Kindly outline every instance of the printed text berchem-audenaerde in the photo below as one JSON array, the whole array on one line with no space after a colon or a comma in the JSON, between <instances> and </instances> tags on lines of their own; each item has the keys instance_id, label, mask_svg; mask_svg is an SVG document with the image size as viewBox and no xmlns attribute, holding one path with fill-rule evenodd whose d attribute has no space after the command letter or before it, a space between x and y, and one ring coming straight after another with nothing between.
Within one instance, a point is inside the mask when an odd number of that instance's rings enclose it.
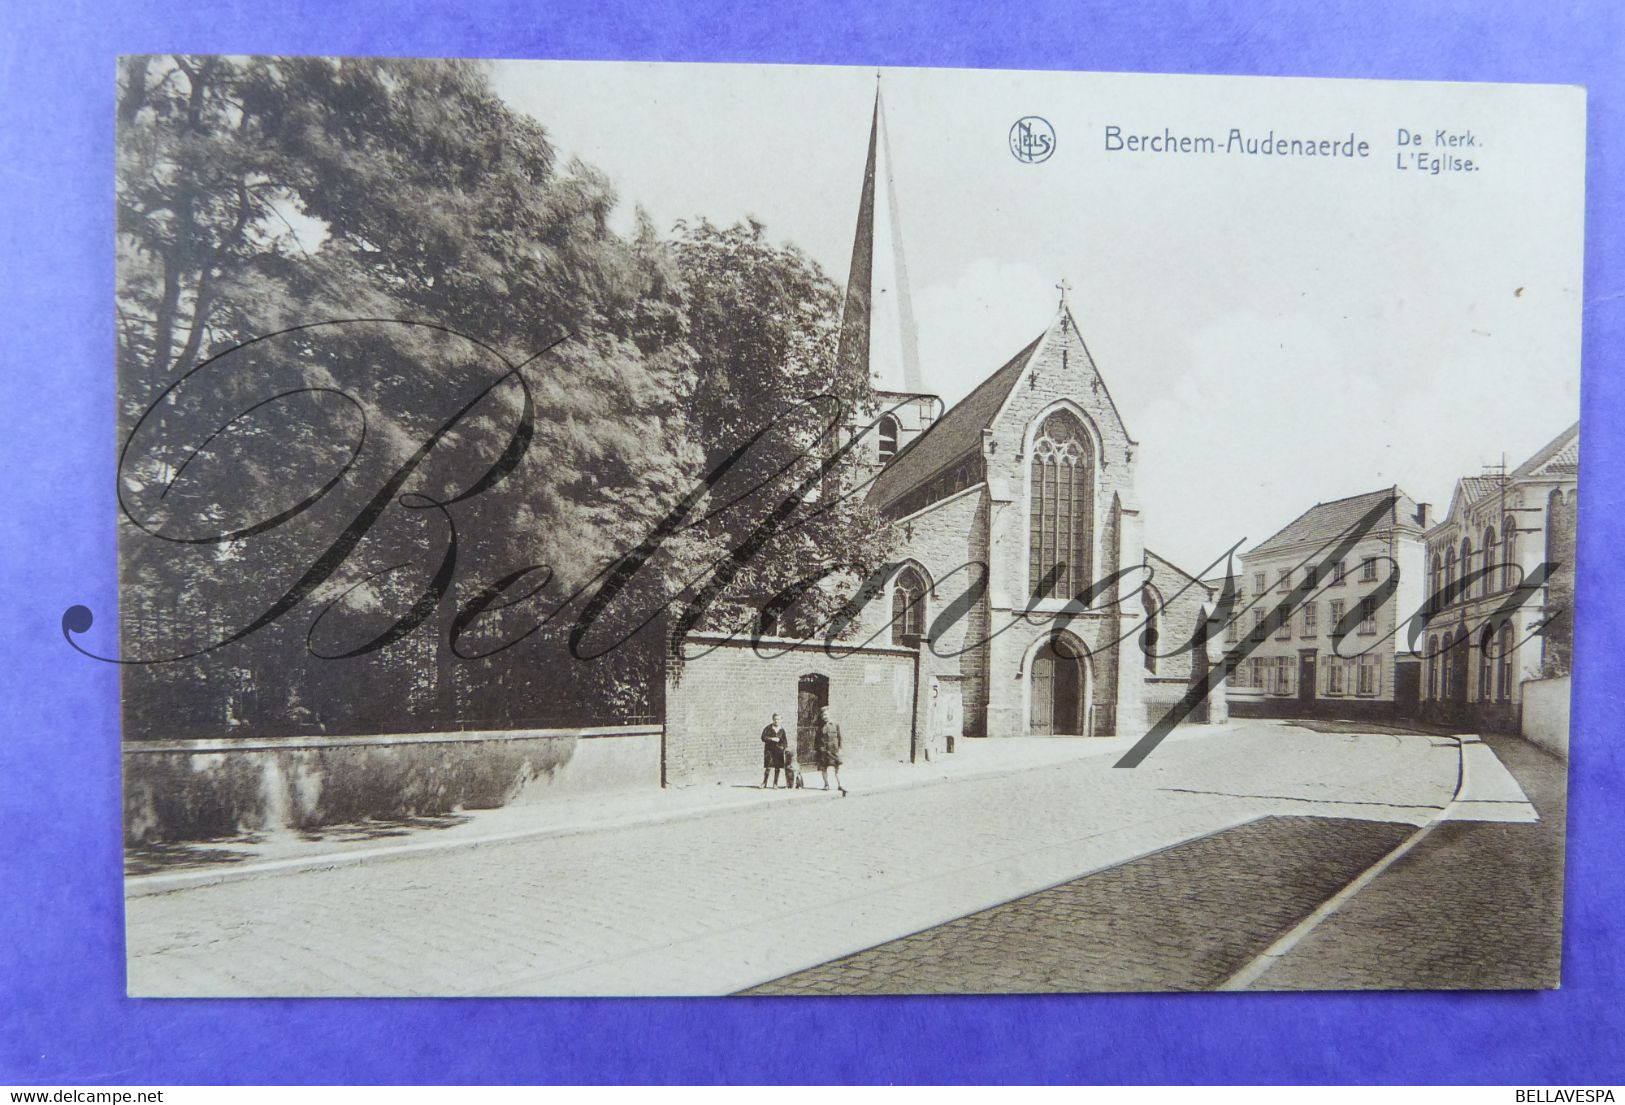
<instances>
[{"instance_id":1,"label":"printed text berchem-audenaerde","mask_svg":"<svg viewBox=\"0 0 1625 1105\"><path fill-rule=\"evenodd\" d=\"M1241 156L1364 159L1371 155L1370 143L1352 132L1335 136L1285 135L1271 129L1260 133L1233 127L1221 137L1210 135L1177 134L1168 127L1153 133L1132 133L1114 124L1104 127L1105 151L1160 154L1231 155Z\"/></svg>"}]
</instances>

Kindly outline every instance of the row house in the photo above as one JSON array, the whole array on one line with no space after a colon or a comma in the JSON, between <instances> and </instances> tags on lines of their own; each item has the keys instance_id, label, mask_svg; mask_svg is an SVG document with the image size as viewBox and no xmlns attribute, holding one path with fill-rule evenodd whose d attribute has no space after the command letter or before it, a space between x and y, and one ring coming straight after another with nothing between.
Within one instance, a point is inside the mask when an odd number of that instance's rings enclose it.
<instances>
[{"instance_id":1,"label":"row house","mask_svg":"<svg viewBox=\"0 0 1625 1105\"><path fill-rule=\"evenodd\" d=\"M1427 721L1499 732L1519 731L1523 684L1529 680L1567 674L1571 647L1579 429L1577 422L1511 471L1458 479L1448 513L1426 534L1430 595L1425 644L1417 644L1424 663L1420 716Z\"/></svg>"},{"instance_id":2,"label":"row house","mask_svg":"<svg viewBox=\"0 0 1625 1105\"><path fill-rule=\"evenodd\" d=\"M1404 647L1405 625L1424 603L1424 532L1429 522L1428 509L1397 488L1386 488L1314 506L1281 530L1242 555L1233 614L1224 628L1223 644L1228 653L1244 643L1251 648L1246 658L1230 662L1225 690L1229 711L1238 716L1385 717L1414 710L1419 694L1420 664ZM1360 520L1391 498L1390 508L1342 559L1328 566L1323 563ZM1300 584L1308 584L1307 596L1288 618L1271 625L1270 615ZM1385 585L1396 572L1397 590L1385 594Z\"/></svg>"}]
</instances>

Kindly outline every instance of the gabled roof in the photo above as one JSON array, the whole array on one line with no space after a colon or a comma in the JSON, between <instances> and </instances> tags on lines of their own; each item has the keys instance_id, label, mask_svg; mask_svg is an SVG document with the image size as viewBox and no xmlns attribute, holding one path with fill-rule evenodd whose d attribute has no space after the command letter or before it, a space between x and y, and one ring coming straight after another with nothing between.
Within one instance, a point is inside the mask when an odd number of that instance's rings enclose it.
<instances>
[{"instance_id":1,"label":"gabled roof","mask_svg":"<svg viewBox=\"0 0 1625 1105\"><path fill-rule=\"evenodd\" d=\"M1505 483L1512 484L1520 480L1547 477L1573 477L1578 473L1579 425L1578 421L1559 434L1521 464L1507 474ZM1449 509L1434 530L1443 529L1465 512L1485 499L1501 493L1502 479L1496 476L1468 476L1459 479L1453 492Z\"/></svg>"},{"instance_id":2,"label":"gabled roof","mask_svg":"<svg viewBox=\"0 0 1625 1105\"><path fill-rule=\"evenodd\" d=\"M1243 555L1248 558L1307 542L1325 544L1346 531L1385 498L1398 496L1387 518L1372 529L1368 535L1380 535L1396 530L1420 533L1422 528L1415 522L1416 503L1406 494L1394 486L1324 503L1317 503L1284 528Z\"/></svg>"},{"instance_id":3,"label":"gabled roof","mask_svg":"<svg viewBox=\"0 0 1625 1105\"><path fill-rule=\"evenodd\" d=\"M972 451L980 453L983 430L990 426L1043 338L1042 333L903 449L876 478L867 496L869 504L881 509L924 483L939 472Z\"/></svg>"},{"instance_id":4,"label":"gabled roof","mask_svg":"<svg viewBox=\"0 0 1625 1105\"><path fill-rule=\"evenodd\" d=\"M1554 438L1508 475L1510 480L1541 475L1576 475L1578 470L1579 426L1577 421Z\"/></svg>"},{"instance_id":5,"label":"gabled roof","mask_svg":"<svg viewBox=\"0 0 1625 1105\"><path fill-rule=\"evenodd\" d=\"M1187 584L1193 584L1211 598L1216 589L1208 583L1198 579L1171 562L1146 548L1144 552L1144 560L1156 570L1166 569L1179 579L1170 583L1165 579L1164 584L1158 585L1154 577L1150 585L1158 588L1166 598L1176 592L1184 589Z\"/></svg>"}]
</instances>

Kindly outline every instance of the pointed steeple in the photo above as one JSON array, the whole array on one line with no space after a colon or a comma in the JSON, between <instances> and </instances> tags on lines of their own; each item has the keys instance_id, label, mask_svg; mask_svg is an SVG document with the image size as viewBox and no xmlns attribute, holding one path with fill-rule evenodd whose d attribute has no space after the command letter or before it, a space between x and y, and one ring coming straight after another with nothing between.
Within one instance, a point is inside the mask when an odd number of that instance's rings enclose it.
<instances>
[{"instance_id":1,"label":"pointed steeple","mask_svg":"<svg viewBox=\"0 0 1625 1105\"><path fill-rule=\"evenodd\" d=\"M919 364L916 331L904 258L889 145L878 82L850 271L841 321L839 353L842 362L865 365L876 390L915 394L925 391Z\"/></svg>"}]
</instances>

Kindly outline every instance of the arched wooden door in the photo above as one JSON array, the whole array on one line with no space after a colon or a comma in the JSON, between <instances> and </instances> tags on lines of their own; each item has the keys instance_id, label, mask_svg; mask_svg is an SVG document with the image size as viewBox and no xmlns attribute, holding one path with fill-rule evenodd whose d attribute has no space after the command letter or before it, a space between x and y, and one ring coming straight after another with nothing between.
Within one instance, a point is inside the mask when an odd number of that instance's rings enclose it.
<instances>
[{"instance_id":1,"label":"arched wooden door","mask_svg":"<svg viewBox=\"0 0 1625 1105\"><path fill-rule=\"evenodd\" d=\"M796 755L799 764L810 765L814 762L813 746L820 710L829 704L829 678L816 672L801 675L798 681L798 705L796 735Z\"/></svg>"},{"instance_id":2,"label":"arched wooden door","mask_svg":"<svg viewBox=\"0 0 1625 1105\"><path fill-rule=\"evenodd\" d=\"M1087 675L1084 659L1071 644L1061 637L1052 637L1041 645L1033 659L1030 692L1030 732L1036 735L1087 735Z\"/></svg>"}]
</instances>

